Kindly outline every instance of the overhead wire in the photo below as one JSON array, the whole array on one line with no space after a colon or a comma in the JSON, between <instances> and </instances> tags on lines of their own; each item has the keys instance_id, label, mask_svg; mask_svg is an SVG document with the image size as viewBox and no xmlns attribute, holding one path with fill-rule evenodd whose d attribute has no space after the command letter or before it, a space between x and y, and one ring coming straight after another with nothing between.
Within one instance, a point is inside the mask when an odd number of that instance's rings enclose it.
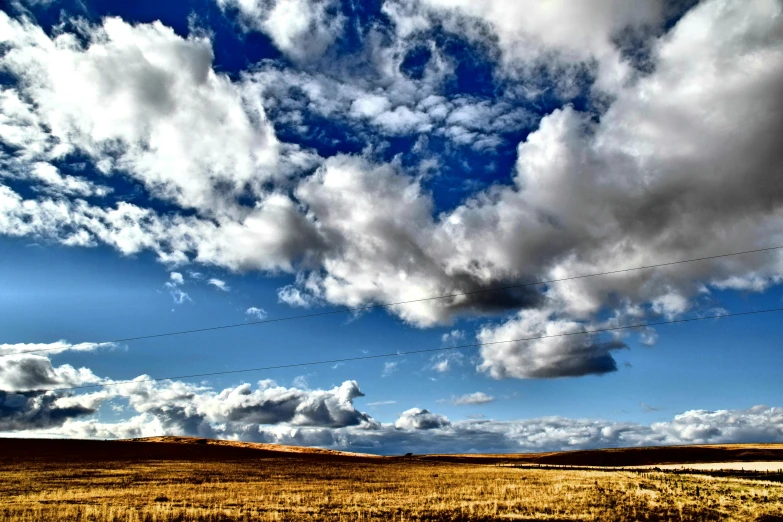
<instances>
[{"instance_id":1,"label":"overhead wire","mask_svg":"<svg viewBox=\"0 0 783 522\"><path fill-rule=\"evenodd\" d=\"M142 340L244 327L338 314L357 312L449 298L453 298L506 290L522 288L568 281L630 272L696 262L777 250L783 249L783 245L736 252L627 268L538 281L441 295L389 303L381 303L352 307L345 307L317 312L224 325L191 329L121 338L91 343L97 345L104 345L124 343ZM0 358L21 354L29 354L62 351L62 348L45 348L41 349L0 354Z\"/></svg>"},{"instance_id":2,"label":"overhead wire","mask_svg":"<svg viewBox=\"0 0 783 522\"><path fill-rule=\"evenodd\" d=\"M401 351L379 354L369 354L360 356L294 363L260 367L218 371L176 376L123 380L84 385L57 388L46 390L39 390L50 392L103 388L116 385L191 379L206 377L282 369L376 359L463 349L517 342L521 342L578 335L588 335L623 330L684 323L733 317L746 316L783 311L783 308L768 309L734 313L724 313L705 316L635 324L556 334L534 336L515 339L465 344L457 346L415 350Z\"/></svg>"}]
</instances>

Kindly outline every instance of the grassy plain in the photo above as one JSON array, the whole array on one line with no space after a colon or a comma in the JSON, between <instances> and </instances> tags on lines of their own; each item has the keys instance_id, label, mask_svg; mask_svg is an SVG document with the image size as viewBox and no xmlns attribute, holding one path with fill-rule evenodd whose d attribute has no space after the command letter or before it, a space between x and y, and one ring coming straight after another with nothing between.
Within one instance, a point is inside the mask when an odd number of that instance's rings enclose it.
<instances>
[{"instance_id":1,"label":"grassy plain","mask_svg":"<svg viewBox=\"0 0 783 522\"><path fill-rule=\"evenodd\" d=\"M0 441L0 518L8 521L52 521L56 520L136 522L255 521L449 520L454 521L524 520L643 521L783 520L783 511L783 482L648 471L611 471L520 467L519 458L443 460L435 457L385 458L319 453L285 453L249 447L141 442L29 441Z\"/></svg>"}]
</instances>

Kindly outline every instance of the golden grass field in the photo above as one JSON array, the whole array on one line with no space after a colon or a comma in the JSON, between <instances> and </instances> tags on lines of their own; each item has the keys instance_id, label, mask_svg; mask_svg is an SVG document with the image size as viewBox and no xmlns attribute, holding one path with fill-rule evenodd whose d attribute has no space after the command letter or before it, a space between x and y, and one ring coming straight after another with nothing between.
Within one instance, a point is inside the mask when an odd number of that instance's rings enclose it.
<instances>
[{"instance_id":1,"label":"golden grass field","mask_svg":"<svg viewBox=\"0 0 783 522\"><path fill-rule=\"evenodd\" d=\"M278 452L273 447L261 448L191 443L187 444L175 441L158 442L42 441L4 440L0 465L0 516L4 520L33 521L189 521L434 520L469 521L506 520L664 521L739 520L783 520L783 490L782 482L659 472L519 468L530 465L530 456L454 457L444 461L435 456L404 458L365 457L326 452Z\"/></svg>"}]
</instances>

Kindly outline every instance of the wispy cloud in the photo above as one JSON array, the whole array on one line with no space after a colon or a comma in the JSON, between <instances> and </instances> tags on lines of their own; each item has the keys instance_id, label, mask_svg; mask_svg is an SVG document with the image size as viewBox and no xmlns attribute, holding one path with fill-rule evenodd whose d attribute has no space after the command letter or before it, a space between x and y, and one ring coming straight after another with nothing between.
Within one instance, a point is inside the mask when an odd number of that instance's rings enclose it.
<instances>
[{"instance_id":1,"label":"wispy cloud","mask_svg":"<svg viewBox=\"0 0 783 522\"><path fill-rule=\"evenodd\" d=\"M398 370L399 362L395 361L390 361L384 363L383 369L381 375L382 377L386 377L391 375Z\"/></svg>"},{"instance_id":2,"label":"wispy cloud","mask_svg":"<svg viewBox=\"0 0 783 522\"><path fill-rule=\"evenodd\" d=\"M310 295L291 285L289 285L278 289L278 301L294 307L308 308L317 303L317 299Z\"/></svg>"},{"instance_id":3,"label":"wispy cloud","mask_svg":"<svg viewBox=\"0 0 783 522\"><path fill-rule=\"evenodd\" d=\"M425 367L425 369L430 369L440 373L446 373L458 366L462 366L464 363L464 354L457 352L446 352L448 353L443 353L433 356Z\"/></svg>"},{"instance_id":4,"label":"wispy cloud","mask_svg":"<svg viewBox=\"0 0 783 522\"><path fill-rule=\"evenodd\" d=\"M244 313L249 317L258 320L265 320L268 316L267 312L263 308L253 307L249 307Z\"/></svg>"},{"instance_id":5,"label":"wispy cloud","mask_svg":"<svg viewBox=\"0 0 783 522\"><path fill-rule=\"evenodd\" d=\"M457 397L453 397L447 400L441 400L438 402L447 402L456 405L477 405L486 404L495 401L495 397L482 392L476 392L468 394Z\"/></svg>"},{"instance_id":6,"label":"wispy cloud","mask_svg":"<svg viewBox=\"0 0 783 522\"><path fill-rule=\"evenodd\" d=\"M454 346L458 344L465 339L465 332L460 330L453 330L446 333L441 336L441 341L444 346Z\"/></svg>"},{"instance_id":7,"label":"wispy cloud","mask_svg":"<svg viewBox=\"0 0 783 522\"><path fill-rule=\"evenodd\" d=\"M192 300L189 294L179 289L171 289L170 293L173 299L176 304L182 304L187 301L192 303Z\"/></svg>"},{"instance_id":8,"label":"wispy cloud","mask_svg":"<svg viewBox=\"0 0 783 522\"><path fill-rule=\"evenodd\" d=\"M309 389L308 379L309 375L299 375L294 378L292 382L293 386L298 388L305 389Z\"/></svg>"},{"instance_id":9,"label":"wispy cloud","mask_svg":"<svg viewBox=\"0 0 783 522\"><path fill-rule=\"evenodd\" d=\"M46 356L62 353L68 351L87 352L102 348L113 348L117 346L115 343L70 343L64 340L60 340L52 343L12 343L0 344L0 355L28 354L47 354Z\"/></svg>"},{"instance_id":10,"label":"wispy cloud","mask_svg":"<svg viewBox=\"0 0 783 522\"><path fill-rule=\"evenodd\" d=\"M168 290L173 299L176 304L182 304L186 301L192 301L188 293L179 288L186 283L182 274L178 272L171 272L169 279L164 285Z\"/></svg>"},{"instance_id":11,"label":"wispy cloud","mask_svg":"<svg viewBox=\"0 0 783 522\"><path fill-rule=\"evenodd\" d=\"M222 280L216 278L212 278L206 283L213 286L219 290L226 292L230 291L230 287Z\"/></svg>"}]
</instances>

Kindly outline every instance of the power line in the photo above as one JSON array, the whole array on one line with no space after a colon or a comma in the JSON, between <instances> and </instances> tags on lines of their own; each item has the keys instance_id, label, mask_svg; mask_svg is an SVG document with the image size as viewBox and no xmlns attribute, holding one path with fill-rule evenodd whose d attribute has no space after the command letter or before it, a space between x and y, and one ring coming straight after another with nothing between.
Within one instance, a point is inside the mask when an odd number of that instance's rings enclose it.
<instances>
[{"instance_id":1,"label":"power line","mask_svg":"<svg viewBox=\"0 0 783 522\"><path fill-rule=\"evenodd\" d=\"M717 314L709 316L664 321L649 323L640 323L632 325L611 327L567 333L536 336L516 339L459 345L460 346L394 352L381 354L296 363L272 366L221 371L168 377L116 381L104 383L50 389L45 391L64 391L99 388L115 385L145 382L156 382L170 380L178 380L261 371L358 361L364 360L404 356L408 355L456 350L483 346L579 335L589 335L613 331L666 325L759 314L783 311L783 307L754 311L725 314Z\"/></svg>"},{"instance_id":2,"label":"power line","mask_svg":"<svg viewBox=\"0 0 783 522\"><path fill-rule=\"evenodd\" d=\"M384 303L353 307L348 307L332 310L233 324L145 335L98 342L93 344L113 344L180 335L266 324L308 318L352 312L356 312L448 298L459 297L491 292L528 287L567 281L629 272L695 262L783 249L783 245L731 253L662 263L622 269L526 283L442 295L390 303ZM5 354L0 354L0 358L20 354L41 353L62 350L60 348L43 349L17 352Z\"/></svg>"}]
</instances>

